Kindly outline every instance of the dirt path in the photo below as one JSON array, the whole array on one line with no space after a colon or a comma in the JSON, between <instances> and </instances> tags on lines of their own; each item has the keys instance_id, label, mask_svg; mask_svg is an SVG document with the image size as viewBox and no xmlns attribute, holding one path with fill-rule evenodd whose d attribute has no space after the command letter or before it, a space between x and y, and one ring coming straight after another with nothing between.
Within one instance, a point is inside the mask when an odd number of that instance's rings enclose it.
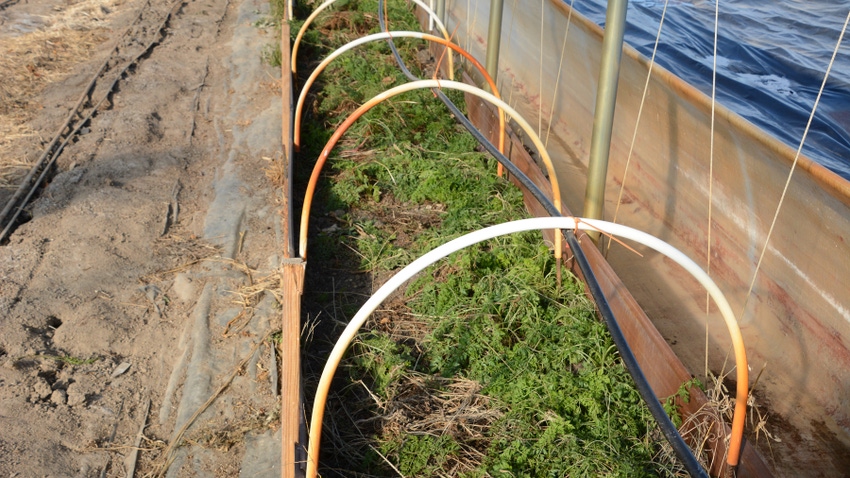
<instances>
[{"instance_id":1,"label":"dirt path","mask_svg":"<svg viewBox=\"0 0 850 478\"><path fill-rule=\"evenodd\" d=\"M156 472L165 460L164 446L247 357L247 365L185 434L187 444L175 450L167 476L279 476L278 402L272 381L275 362L267 342L255 347L278 323L278 305L273 296L281 239L277 198L281 197L264 172L280 160L279 72L259 61L262 48L273 40L273 33L261 29L269 3L261 0L229 1L118 0L101 9L104 39L91 59L79 64L31 102L35 114L26 126L39 135L43 149L120 35L139 18L122 53L159 35L159 41L118 81L116 91L59 157L57 174L30 208L32 219L19 227L0 251L0 476L126 476L140 428L146 422L135 476ZM65 2L32 0L10 4L1 12L0 39L13 35L24 19L45 25ZM168 11L173 13L161 33L157 31Z\"/></svg>"}]
</instances>

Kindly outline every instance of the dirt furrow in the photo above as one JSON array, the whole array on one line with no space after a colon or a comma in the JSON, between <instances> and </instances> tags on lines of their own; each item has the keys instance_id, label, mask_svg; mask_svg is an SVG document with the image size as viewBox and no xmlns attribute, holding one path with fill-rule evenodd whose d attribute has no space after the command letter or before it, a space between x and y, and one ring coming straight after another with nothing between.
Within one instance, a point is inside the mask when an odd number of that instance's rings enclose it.
<instances>
[{"instance_id":1,"label":"dirt furrow","mask_svg":"<svg viewBox=\"0 0 850 478\"><path fill-rule=\"evenodd\" d=\"M257 343L272 330L278 307L273 294L281 239L275 187L265 178L264 169L280 156L280 117L275 69L260 63L260 49L273 40L273 32L255 28L269 4L251 0L229 3L201 0L181 2L151 0L149 4L133 0L117 3L108 29L119 34L130 28L117 51L120 58L107 61L107 75L100 78L76 123L81 126L56 160L56 174L28 208L33 219L17 227L0 254L0 474L23 476L125 476L124 464L143 422L147 421L135 476L156 471L163 463L163 451L189 417L220 387ZM176 446L168 476L192 476L200 472L232 477L242 469L267 474L279 465L258 450L273 449L278 402L269 380L269 342L260 344L209 408L197 418ZM44 137L56 127L106 58L102 57L77 65L67 77L48 86L35 100L44 107L28 125ZM7 7L6 13L25 8L49 11L49 0ZM102 98L108 98L87 123L82 120ZM162 29L166 12L173 14ZM150 399L150 416L143 416Z\"/></svg>"}]
</instances>

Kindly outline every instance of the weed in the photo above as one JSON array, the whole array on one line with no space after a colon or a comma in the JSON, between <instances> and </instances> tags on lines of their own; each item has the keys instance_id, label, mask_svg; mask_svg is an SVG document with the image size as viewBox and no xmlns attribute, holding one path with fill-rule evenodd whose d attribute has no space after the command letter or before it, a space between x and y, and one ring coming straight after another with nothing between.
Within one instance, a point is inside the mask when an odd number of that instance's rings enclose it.
<instances>
[{"instance_id":1,"label":"weed","mask_svg":"<svg viewBox=\"0 0 850 478\"><path fill-rule=\"evenodd\" d=\"M385 443L382 450L386 454L392 456L398 456L398 468L404 476L434 476L439 475L450 460L452 455L460 451L460 446L450 437L445 435L437 437L427 435L423 436L412 435L405 437L403 441Z\"/></svg>"},{"instance_id":2,"label":"weed","mask_svg":"<svg viewBox=\"0 0 850 478\"><path fill-rule=\"evenodd\" d=\"M267 45L262 48L261 53L261 60L268 65L274 67L281 67L282 55L279 45Z\"/></svg>"},{"instance_id":3,"label":"weed","mask_svg":"<svg viewBox=\"0 0 850 478\"><path fill-rule=\"evenodd\" d=\"M94 356L88 358L84 358L67 355L61 356L48 355L44 355L43 357L57 361L69 365L73 366L88 365L100 360L100 357Z\"/></svg>"},{"instance_id":4,"label":"weed","mask_svg":"<svg viewBox=\"0 0 850 478\"><path fill-rule=\"evenodd\" d=\"M702 384L699 379L693 377L692 379L683 383L679 388L676 393L668 397L663 403L664 409L676 427L678 428L682 426L682 418L678 410L678 406L676 402L679 401L686 403L690 403L690 389L694 387L703 388Z\"/></svg>"}]
</instances>

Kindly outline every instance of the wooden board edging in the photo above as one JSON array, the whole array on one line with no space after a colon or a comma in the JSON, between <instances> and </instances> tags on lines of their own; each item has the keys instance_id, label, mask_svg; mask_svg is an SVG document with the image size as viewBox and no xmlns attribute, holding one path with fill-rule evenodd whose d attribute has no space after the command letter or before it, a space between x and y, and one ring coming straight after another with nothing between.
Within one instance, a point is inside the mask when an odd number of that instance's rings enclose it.
<instances>
[{"instance_id":1,"label":"wooden board edging","mask_svg":"<svg viewBox=\"0 0 850 478\"><path fill-rule=\"evenodd\" d=\"M281 430L282 436L281 469L283 478L294 478L304 476L303 458L299 452L306 444L302 443L302 395L300 350L301 324L301 298L303 291L305 268L305 262L300 259L287 259L281 266L282 311L281 348L282 369L281 388Z\"/></svg>"},{"instance_id":2,"label":"wooden board edging","mask_svg":"<svg viewBox=\"0 0 850 478\"><path fill-rule=\"evenodd\" d=\"M302 478L305 474L306 421L304 416L300 342L301 336L301 301L303 290L305 270L305 261L295 257L295 243L294 216L292 196L293 166L292 156L293 146L293 120L294 108L292 75L290 69L290 25L285 20L281 24L281 51L282 151L283 166L286 173L281 190L281 226L283 245L280 273L281 279L281 341L280 345L281 367L281 478Z\"/></svg>"}]
</instances>

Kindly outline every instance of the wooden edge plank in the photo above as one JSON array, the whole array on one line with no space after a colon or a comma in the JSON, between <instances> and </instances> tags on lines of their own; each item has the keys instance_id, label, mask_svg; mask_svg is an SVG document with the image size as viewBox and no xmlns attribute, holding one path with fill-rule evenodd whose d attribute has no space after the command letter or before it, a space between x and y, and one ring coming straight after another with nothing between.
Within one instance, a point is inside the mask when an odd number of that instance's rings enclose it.
<instances>
[{"instance_id":1,"label":"wooden edge plank","mask_svg":"<svg viewBox=\"0 0 850 478\"><path fill-rule=\"evenodd\" d=\"M613 312L639 364L657 397L663 400L677 392L682 384L692 379L691 374L659 333L643 310L619 278L593 242L584 234L580 234L579 238L582 249L590 263ZM510 132L510 148L506 155L550 198L552 186L516 135ZM468 118L494 143L498 138L498 121L495 108L474 96L466 94ZM740 463L736 471L738 477L771 477L772 473L754 447L745 442ZM679 402L681 414L685 420L694 415L699 420L712 420L718 413L712 411L705 394L697 388L691 388L689 403ZM729 433L729 427L721 422L723 433L710 433L711 457L725 457L726 446L724 440ZM511 179L523 191L525 204L531 214L537 216L549 216L544 209L518 181ZM729 471L724 459L713 459L711 474L715 476L727 476ZM584 282L583 276L573 260L571 270ZM552 231L547 231L546 240L552 241ZM464 81L474 84L468 75L464 75ZM689 438L689 433L684 433L685 439ZM715 420L711 427L718 426ZM565 209L564 214L572 214Z\"/></svg>"},{"instance_id":2,"label":"wooden edge plank","mask_svg":"<svg viewBox=\"0 0 850 478\"><path fill-rule=\"evenodd\" d=\"M291 259L284 262L281 268L282 292L282 317L281 350L282 369L281 390L281 429L282 437L281 470L283 478L294 478L304 476L304 471L302 467L303 458L299 459L297 450L303 448L301 428L303 423L302 417L301 364L300 360L301 298L304 283L305 263L299 259Z\"/></svg>"},{"instance_id":3,"label":"wooden edge plank","mask_svg":"<svg viewBox=\"0 0 850 478\"><path fill-rule=\"evenodd\" d=\"M294 108L292 75L290 69L290 25L284 21L281 25L281 86L282 118L281 135L282 158L286 174L282 187L281 208L281 229L283 240L281 275L282 310L281 339L281 476L285 478L300 478L305 476L304 466L306 438L307 434L303 410L303 393L300 356L301 306L305 268L305 262L295 257L294 215L293 208L293 163L292 159L293 143L293 120Z\"/></svg>"},{"instance_id":4,"label":"wooden edge plank","mask_svg":"<svg viewBox=\"0 0 850 478\"><path fill-rule=\"evenodd\" d=\"M282 254L284 258L292 258L295 254L294 220L292 194L293 163L292 159L293 141L294 94L292 76L290 69L290 27L288 22L281 22L281 83L282 117L282 159L286 173L282 187L282 234L284 242Z\"/></svg>"}]
</instances>

